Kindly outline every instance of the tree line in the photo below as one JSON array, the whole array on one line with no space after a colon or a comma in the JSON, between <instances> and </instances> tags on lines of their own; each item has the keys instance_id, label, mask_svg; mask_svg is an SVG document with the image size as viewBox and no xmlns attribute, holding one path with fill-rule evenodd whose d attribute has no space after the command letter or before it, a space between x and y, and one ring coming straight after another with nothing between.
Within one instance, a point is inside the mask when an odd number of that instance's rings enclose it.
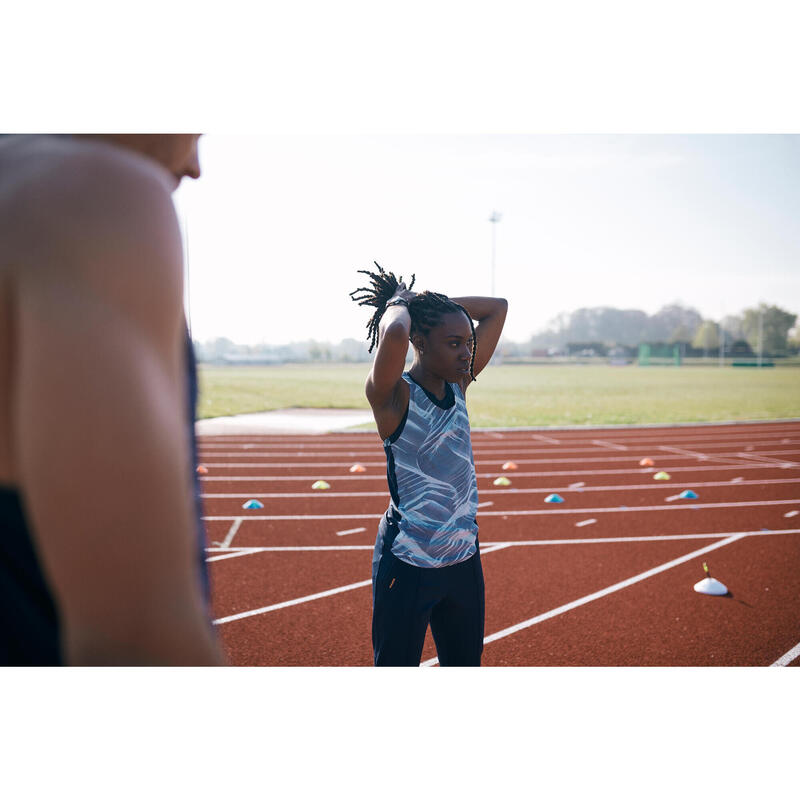
<instances>
[{"instance_id":1,"label":"tree line","mask_svg":"<svg viewBox=\"0 0 800 800\"><path fill-rule=\"evenodd\" d=\"M800 346L800 329L796 328L797 315L773 305L763 304L726 317L718 322L706 319L693 308L671 303L650 316L642 310L607 307L583 308L559 314L540 332L535 334L526 342L519 343L504 339L503 350L507 356L526 356L553 349L568 351L574 343L597 343L608 349L621 346L631 348L643 343L660 344L684 344L688 347L708 354L717 353L722 344L728 354L745 346L754 352L758 352L759 334L759 316L761 322L762 352L767 355L787 355L797 353ZM238 344L224 337L193 343L199 361L218 363L262 364L292 362L366 362L372 359L366 341L347 338L336 344L311 339L282 345L258 344Z\"/></svg>"}]
</instances>

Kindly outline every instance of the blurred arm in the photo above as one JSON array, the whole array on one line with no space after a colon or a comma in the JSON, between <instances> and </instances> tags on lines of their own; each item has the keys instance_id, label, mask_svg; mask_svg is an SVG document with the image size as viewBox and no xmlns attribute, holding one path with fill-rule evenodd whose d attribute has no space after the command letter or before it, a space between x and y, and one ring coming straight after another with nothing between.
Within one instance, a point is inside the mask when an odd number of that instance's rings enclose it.
<instances>
[{"instance_id":1,"label":"blurred arm","mask_svg":"<svg viewBox=\"0 0 800 800\"><path fill-rule=\"evenodd\" d=\"M24 500L32 521L36 547L53 590L62 620L64 658L69 664L116 664L213 665L223 661L207 621L197 571L196 536L192 505L192 477L186 426L182 260L179 233L169 192L155 180L105 164L90 166L79 178L66 176L60 192L50 192L50 206L42 208L43 219L54 220L47 243L30 268L20 271L17 370L14 401L15 445Z\"/></svg>"}]
</instances>

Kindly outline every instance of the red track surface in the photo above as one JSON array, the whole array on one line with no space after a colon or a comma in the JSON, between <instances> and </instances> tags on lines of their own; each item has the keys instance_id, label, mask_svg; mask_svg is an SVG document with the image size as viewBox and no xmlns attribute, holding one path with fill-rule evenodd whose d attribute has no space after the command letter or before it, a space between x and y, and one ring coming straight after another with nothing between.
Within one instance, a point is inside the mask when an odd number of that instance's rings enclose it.
<instances>
[{"instance_id":1,"label":"red track surface","mask_svg":"<svg viewBox=\"0 0 800 800\"><path fill-rule=\"evenodd\" d=\"M481 505L478 517L486 583L485 666L652 665L771 665L800 644L800 514L785 516L800 509L800 422L731 425L570 430L473 432L473 443ZM224 650L233 665L371 665L371 560L378 519L389 504L382 445L374 434L335 434L322 436L201 437L200 460L209 470L202 479L215 619ZM730 589L728 597L697 594L692 586L703 577L702 562ZM423 654L423 663L436 659L430 633ZM494 487L493 479L503 473L513 481L509 488ZM694 489L698 500L672 499L684 489ZM261 500L263 510L241 509L249 498ZM555 491L566 502L546 505L544 498ZM331 490L311 491L317 479L327 480ZM350 474L350 465L364 463L367 473ZM659 469L671 474L669 482L652 479ZM516 461L517 471L502 472L502 463ZM644 456L655 460L653 469L638 466ZM800 650L789 661L800 666Z\"/></svg>"}]
</instances>

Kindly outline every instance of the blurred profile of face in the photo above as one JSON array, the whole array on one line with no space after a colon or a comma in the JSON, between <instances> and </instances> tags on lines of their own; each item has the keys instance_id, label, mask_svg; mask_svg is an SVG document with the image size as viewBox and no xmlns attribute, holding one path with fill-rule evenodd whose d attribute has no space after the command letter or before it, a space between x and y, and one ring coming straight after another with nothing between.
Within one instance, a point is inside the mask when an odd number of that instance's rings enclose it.
<instances>
[{"instance_id":1,"label":"blurred profile of face","mask_svg":"<svg viewBox=\"0 0 800 800\"><path fill-rule=\"evenodd\" d=\"M184 177L199 178L201 173L198 152L198 142L201 134L107 134L94 137L123 146L156 160L176 178L175 189Z\"/></svg>"}]
</instances>

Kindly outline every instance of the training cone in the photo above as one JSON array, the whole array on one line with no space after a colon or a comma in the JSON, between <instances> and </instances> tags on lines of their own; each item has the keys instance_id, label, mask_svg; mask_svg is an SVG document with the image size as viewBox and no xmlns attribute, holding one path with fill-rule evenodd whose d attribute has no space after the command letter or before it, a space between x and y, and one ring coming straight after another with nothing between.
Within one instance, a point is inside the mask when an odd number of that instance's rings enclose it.
<instances>
[{"instance_id":1,"label":"training cone","mask_svg":"<svg viewBox=\"0 0 800 800\"><path fill-rule=\"evenodd\" d=\"M262 509L264 506L259 500L251 499L243 504L242 508L247 509Z\"/></svg>"},{"instance_id":2,"label":"training cone","mask_svg":"<svg viewBox=\"0 0 800 800\"><path fill-rule=\"evenodd\" d=\"M197 474L199 474L204 475L208 473L208 469L204 466L202 465L198 465L196 469Z\"/></svg>"},{"instance_id":3,"label":"training cone","mask_svg":"<svg viewBox=\"0 0 800 800\"><path fill-rule=\"evenodd\" d=\"M330 486L327 482L322 480L318 480L312 484L312 489L317 490L326 490L330 488Z\"/></svg>"},{"instance_id":4,"label":"training cone","mask_svg":"<svg viewBox=\"0 0 800 800\"><path fill-rule=\"evenodd\" d=\"M719 581L711 577L707 564L703 562L703 567L707 577L695 584L693 588L696 592L711 595L721 596L728 593L727 587Z\"/></svg>"},{"instance_id":5,"label":"training cone","mask_svg":"<svg viewBox=\"0 0 800 800\"><path fill-rule=\"evenodd\" d=\"M650 458L644 458L639 462L640 466L654 466L654 461Z\"/></svg>"},{"instance_id":6,"label":"training cone","mask_svg":"<svg viewBox=\"0 0 800 800\"><path fill-rule=\"evenodd\" d=\"M661 471L655 474L654 474L653 478L656 480L670 480L670 475L663 471Z\"/></svg>"},{"instance_id":7,"label":"training cone","mask_svg":"<svg viewBox=\"0 0 800 800\"><path fill-rule=\"evenodd\" d=\"M515 470L519 469L515 462L510 461L508 462L507 462L502 465L502 469L506 471Z\"/></svg>"},{"instance_id":8,"label":"training cone","mask_svg":"<svg viewBox=\"0 0 800 800\"><path fill-rule=\"evenodd\" d=\"M351 473L364 473L368 470L361 464L353 464L348 471Z\"/></svg>"},{"instance_id":9,"label":"training cone","mask_svg":"<svg viewBox=\"0 0 800 800\"><path fill-rule=\"evenodd\" d=\"M507 486L511 485L511 481L504 476L500 476L493 481L493 485L498 486Z\"/></svg>"},{"instance_id":10,"label":"training cone","mask_svg":"<svg viewBox=\"0 0 800 800\"><path fill-rule=\"evenodd\" d=\"M679 499L697 499L698 495L692 490L685 490L679 494Z\"/></svg>"},{"instance_id":11,"label":"training cone","mask_svg":"<svg viewBox=\"0 0 800 800\"><path fill-rule=\"evenodd\" d=\"M560 495L556 494L550 494L545 498L544 502L549 503L563 503L564 499Z\"/></svg>"}]
</instances>

